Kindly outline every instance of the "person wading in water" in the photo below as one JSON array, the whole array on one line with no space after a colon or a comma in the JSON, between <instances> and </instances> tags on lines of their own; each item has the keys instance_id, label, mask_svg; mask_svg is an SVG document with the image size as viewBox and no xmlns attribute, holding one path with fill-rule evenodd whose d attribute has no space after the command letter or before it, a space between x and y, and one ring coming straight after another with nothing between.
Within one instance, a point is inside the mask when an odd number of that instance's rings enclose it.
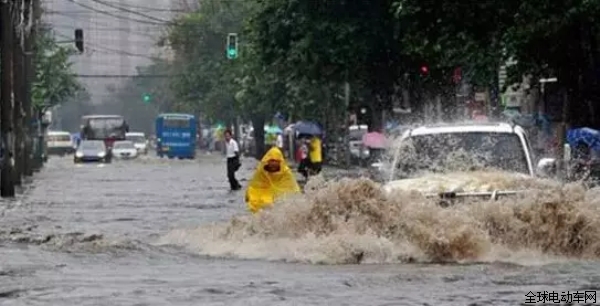
<instances>
[{"instance_id":1,"label":"person wading in water","mask_svg":"<svg viewBox=\"0 0 600 306\"><path fill-rule=\"evenodd\" d=\"M240 155L239 146L236 140L232 138L232 133L229 129L224 132L226 148L227 168L227 174L231 190L233 191L240 190L241 186L235 176L235 172L237 172L241 166L240 159Z\"/></svg>"}]
</instances>

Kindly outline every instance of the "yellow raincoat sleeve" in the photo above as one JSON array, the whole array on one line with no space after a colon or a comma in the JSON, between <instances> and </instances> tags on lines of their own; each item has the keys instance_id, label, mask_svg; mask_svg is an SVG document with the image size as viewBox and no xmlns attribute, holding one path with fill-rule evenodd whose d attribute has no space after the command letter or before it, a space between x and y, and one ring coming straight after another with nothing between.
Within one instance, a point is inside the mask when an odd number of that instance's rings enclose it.
<instances>
[{"instance_id":1,"label":"yellow raincoat sleeve","mask_svg":"<svg viewBox=\"0 0 600 306\"><path fill-rule=\"evenodd\" d=\"M286 162L280 149L275 147L269 150L262 159L257 167L253 176L249 183L245 198L248 208L253 214L265 207L272 205L276 198L287 194L300 192L300 188L297 182L294 174ZM264 166L268 163L269 160L279 160L281 164L281 171L274 173L270 173L264 170Z\"/></svg>"}]
</instances>

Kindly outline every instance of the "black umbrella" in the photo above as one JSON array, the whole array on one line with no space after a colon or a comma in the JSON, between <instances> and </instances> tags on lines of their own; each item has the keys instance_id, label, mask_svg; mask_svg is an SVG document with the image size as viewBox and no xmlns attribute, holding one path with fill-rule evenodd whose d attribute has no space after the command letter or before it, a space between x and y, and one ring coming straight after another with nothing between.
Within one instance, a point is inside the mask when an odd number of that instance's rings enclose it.
<instances>
[{"instance_id":1,"label":"black umbrella","mask_svg":"<svg viewBox=\"0 0 600 306\"><path fill-rule=\"evenodd\" d=\"M322 135L323 131L319 124L314 122L306 121L298 121L294 126L294 130L295 130L297 135L310 135L315 136Z\"/></svg>"}]
</instances>

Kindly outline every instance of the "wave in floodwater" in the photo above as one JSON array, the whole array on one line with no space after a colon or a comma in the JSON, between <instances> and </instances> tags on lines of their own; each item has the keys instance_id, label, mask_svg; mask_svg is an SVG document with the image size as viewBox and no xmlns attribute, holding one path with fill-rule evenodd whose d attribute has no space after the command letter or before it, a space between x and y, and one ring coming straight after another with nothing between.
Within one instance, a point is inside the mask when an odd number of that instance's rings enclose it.
<instances>
[{"instance_id":1,"label":"wave in floodwater","mask_svg":"<svg viewBox=\"0 0 600 306\"><path fill-rule=\"evenodd\" d=\"M18 228L17 227L7 230L0 230L0 242L5 243L11 243L37 245L49 250L61 252L76 253L120 253L147 249L147 245L139 241L109 238L99 234L87 234L79 232L44 234L36 231L36 226L28 226L30 227Z\"/></svg>"},{"instance_id":2,"label":"wave in floodwater","mask_svg":"<svg viewBox=\"0 0 600 306\"><path fill-rule=\"evenodd\" d=\"M580 259L598 259L600 255L600 199L598 190L586 190L578 184L564 185L531 178L510 179L503 173L472 173L499 184L505 189L527 189L532 191L522 195L494 201L472 199L447 208L440 207L434 200L426 199L420 192L402 191L386 194L379 184L367 179L345 179L335 182L327 182L318 177L308 183L308 193L276 203L273 208L256 215L248 215L232 218L229 222L213 224L192 229L177 229L160 238L159 244L183 246L201 254L210 256L327 264L418 262L439 262L458 263L502 261L523 264L541 264L559 260Z\"/></svg>"}]
</instances>

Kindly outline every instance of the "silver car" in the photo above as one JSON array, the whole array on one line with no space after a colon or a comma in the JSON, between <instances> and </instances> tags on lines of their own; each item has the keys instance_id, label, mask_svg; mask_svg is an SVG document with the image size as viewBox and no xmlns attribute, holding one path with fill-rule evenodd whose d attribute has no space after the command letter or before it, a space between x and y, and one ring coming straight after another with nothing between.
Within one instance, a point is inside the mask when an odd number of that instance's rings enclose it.
<instances>
[{"instance_id":1,"label":"silver car","mask_svg":"<svg viewBox=\"0 0 600 306\"><path fill-rule=\"evenodd\" d=\"M84 140L80 142L80 143L75 153L74 158L74 163L87 162L97 162L110 163L112 158L112 154L103 141L99 140Z\"/></svg>"}]
</instances>

